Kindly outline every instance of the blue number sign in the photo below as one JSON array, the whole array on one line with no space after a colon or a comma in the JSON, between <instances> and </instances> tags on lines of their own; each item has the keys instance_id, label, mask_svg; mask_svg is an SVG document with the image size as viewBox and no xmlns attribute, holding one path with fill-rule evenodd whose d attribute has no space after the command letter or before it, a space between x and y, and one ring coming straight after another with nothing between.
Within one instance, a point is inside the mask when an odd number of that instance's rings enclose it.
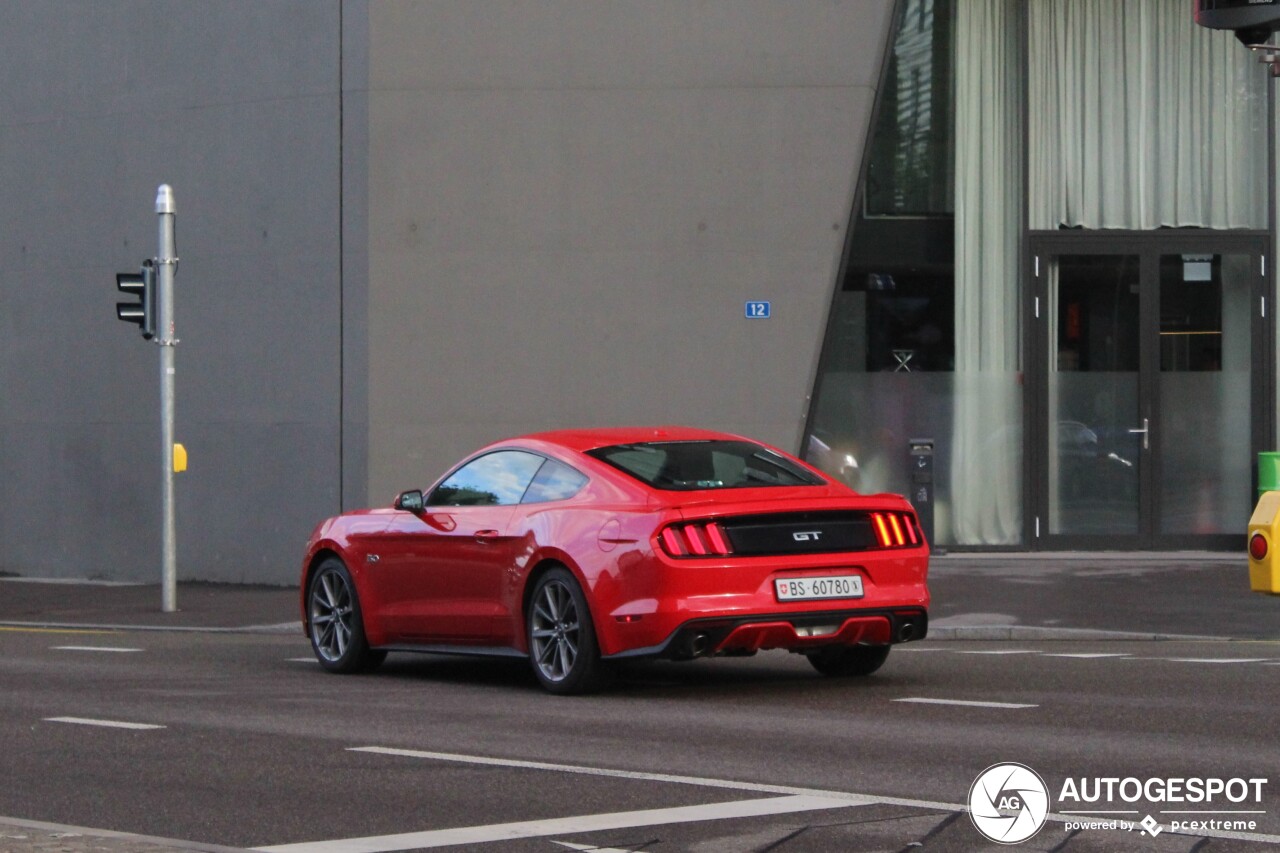
<instances>
[{"instance_id":1,"label":"blue number sign","mask_svg":"<svg viewBox=\"0 0 1280 853\"><path fill-rule=\"evenodd\" d=\"M771 301L747 301L745 304L745 316L749 319L767 319L771 317Z\"/></svg>"}]
</instances>

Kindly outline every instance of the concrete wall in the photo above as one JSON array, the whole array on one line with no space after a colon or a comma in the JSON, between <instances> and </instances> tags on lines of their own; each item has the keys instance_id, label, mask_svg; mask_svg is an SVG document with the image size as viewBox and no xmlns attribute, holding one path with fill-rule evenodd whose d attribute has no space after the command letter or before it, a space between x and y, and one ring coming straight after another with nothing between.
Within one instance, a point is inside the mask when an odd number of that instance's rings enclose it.
<instances>
[{"instance_id":1,"label":"concrete wall","mask_svg":"<svg viewBox=\"0 0 1280 853\"><path fill-rule=\"evenodd\" d=\"M155 187L170 182L178 204L177 437L191 452L191 470L178 477L179 578L295 583L299 550L314 522L343 508L385 502L398 490L430 480L461 453L498 436L567 425L676 422L738 430L793 448L798 444L890 22L893 0L580 0L441 2L338 0L47 0L0 4L0 566L0 573L159 581L158 351L114 317L114 277L156 252ZM745 300L772 299L773 320L746 321Z\"/></svg>"},{"instance_id":2,"label":"concrete wall","mask_svg":"<svg viewBox=\"0 0 1280 853\"><path fill-rule=\"evenodd\" d=\"M161 182L173 185L177 204L177 437L191 453L191 470L178 478L179 578L295 584L300 547L314 522L339 509L341 365L339 4L312 0L212 3L201 0L43 0L0 5L0 247L0 571L28 575L159 581L160 460L157 349L114 317L115 272L132 271L156 250L155 191Z\"/></svg>"},{"instance_id":3,"label":"concrete wall","mask_svg":"<svg viewBox=\"0 0 1280 853\"><path fill-rule=\"evenodd\" d=\"M740 431L796 450L838 264L892 14L892 0L700 0L440 2L410 0L369 6L369 496L387 502L397 490L427 483L461 454L489 440L530 430L576 425L674 422ZM773 301L773 320L745 320L743 303L751 298Z\"/></svg>"}]
</instances>

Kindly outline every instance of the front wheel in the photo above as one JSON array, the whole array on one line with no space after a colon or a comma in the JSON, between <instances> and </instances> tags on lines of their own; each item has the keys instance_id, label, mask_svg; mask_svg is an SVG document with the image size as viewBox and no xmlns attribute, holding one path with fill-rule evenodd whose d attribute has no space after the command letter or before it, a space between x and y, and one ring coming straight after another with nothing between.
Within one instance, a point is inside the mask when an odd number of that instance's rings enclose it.
<instances>
[{"instance_id":1,"label":"front wheel","mask_svg":"<svg viewBox=\"0 0 1280 853\"><path fill-rule=\"evenodd\" d=\"M360 606L354 583L344 564L336 557L324 561L314 572L308 586L308 627L313 650L321 665L327 670L338 673L352 673L372 670L386 658L386 652L370 649L364 632Z\"/></svg>"},{"instance_id":2,"label":"front wheel","mask_svg":"<svg viewBox=\"0 0 1280 853\"><path fill-rule=\"evenodd\" d=\"M890 650L890 645L857 645L855 646L828 646L806 654L810 663L821 674L834 677L867 676L878 670L886 660Z\"/></svg>"},{"instance_id":3,"label":"front wheel","mask_svg":"<svg viewBox=\"0 0 1280 853\"><path fill-rule=\"evenodd\" d=\"M586 599L574 576L566 569L555 567L539 578L532 594L526 619L528 647L534 672L542 686L550 692L560 694L577 694L593 692L606 685L611 675L610 667L601 657Z\"/></svg>"}]
</instances>

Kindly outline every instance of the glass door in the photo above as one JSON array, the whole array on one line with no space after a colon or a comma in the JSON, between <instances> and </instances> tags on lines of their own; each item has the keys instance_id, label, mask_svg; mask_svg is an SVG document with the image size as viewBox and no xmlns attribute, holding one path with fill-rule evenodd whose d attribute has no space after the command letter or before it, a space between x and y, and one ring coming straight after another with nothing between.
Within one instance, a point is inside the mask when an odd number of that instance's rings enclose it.
<instances>
[{"instance_id":1,"label":"glass door","mask_svg":"<svg viewBox=\"0 0 1280 853\"><path fill-rule=\"evenodd\" d=\"M1270 346L1265 310L1262 238L1129 235L1118 237L1045 236L1031 239L1034 279L1028 341L1035 354L1031 387L1028 538L1038 548L1232 548L1240 546L1254 500L1254 459L1271 433Z\"/></svg>"},{"instance_id":2,"label":"glass door","mask_svg":"<svg viewBox=\"0 0 1280 853\"><path fill-rule=\"evenodd\" d=\"M1159 370L1154 422L1160 423L1157 538L1170 539L1238 532L1241 544L1254 502L1253 484L1254 458L1250 417L1253 379L1252 316L1261 312L1261 304L1253 295L1253 283L1258 277L1258 259L1248 254L1181 253L1160 255L1158 270L1159 302Z\"/></svg>"},{"instance_id":3,"label":"glass door","mask_svg":"<svg viewBox=\"0 0 1280 853\"><path fill-rule=\"evenodd\" d=\"M1047 507L1041 535L1078 537L1137 536L1141 531L1141 481L1145 466L1142 442L1150 434L1143 420L1140 337L1140 257L1135 255L1063 255L1052 258L1048 269L1047 330L1049 340L1047 382Z\"/></svg>"}]
</instances>

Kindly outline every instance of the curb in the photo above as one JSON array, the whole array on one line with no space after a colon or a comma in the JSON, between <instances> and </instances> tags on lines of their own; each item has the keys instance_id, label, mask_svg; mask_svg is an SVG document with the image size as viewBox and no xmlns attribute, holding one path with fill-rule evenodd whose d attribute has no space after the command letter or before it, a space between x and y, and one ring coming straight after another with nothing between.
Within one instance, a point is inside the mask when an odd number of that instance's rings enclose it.
<instances>
[{"instance_id":1,"label":"curb","mask_svg":"<svg viewBox=\"0 0 1280 853\"><path fill-rule=\"evenodd\" d=\"M167 626L81 623L0 621L0 628L9 628L47 630L87 630L126 632L164 632L254 634L272 634L301 633L301 621L259 625L232 627L202 626Z\"/></svg>"},{"instance_id":2,"label":"curb","mask_svg":"<svg viewBox=\"0 0 1280 853\"><path fill-rule=\"evenodd\" d=\"M959 626L929 627L924 640L955 641L1114 641L1118 640L1141 641L1235 641L1232 637L1200 635L1188 635L1152 632L1126 632L1091 629L1078 629L1009 625L987 625L983 626Z\"/></svg>"}]
</instances>

